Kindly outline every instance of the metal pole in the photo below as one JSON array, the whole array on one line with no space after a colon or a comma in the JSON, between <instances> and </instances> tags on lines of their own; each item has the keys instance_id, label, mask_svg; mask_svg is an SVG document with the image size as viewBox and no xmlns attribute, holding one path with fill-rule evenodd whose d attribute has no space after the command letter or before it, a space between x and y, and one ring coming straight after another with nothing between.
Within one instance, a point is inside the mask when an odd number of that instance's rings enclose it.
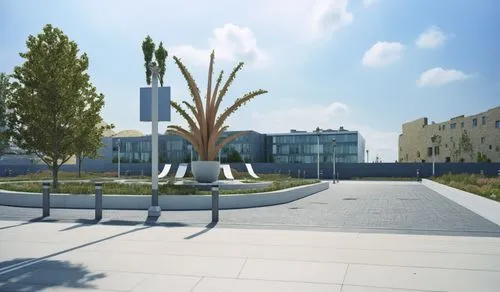
<instances>
[{"instance_id":1,"label":"metal pole","mask_svg":"<svg viewBox=\"0 0 500 292\"><path fill-rule=\"evenodd\" d=\"M221 162L221 150L220 148L218 155L219 161L219 165Z\"/></svg>"},{"instance_id":2,"label":"metal pole","mask_svg":"<svg viewBox=\"0 0 500 292\"><path fill-rule=\"evenodd\" d=\"M102 182L95 182L95 220L98 221L102 219Z\"/></svg>"},{"instance_id":3,"label":"metal pole","mask_svg":"<svg viewBox=\"0 0 500 292\"><path fill-rule=\"evenodd\" d=\"M319 147L320 137L318 132L317 141L317 177L318 181L320 179L319 170Z\"/></svg>"},{"instance_id":4,"label":"metal pole","mask_svg":"<svg viewBox=\"0 0 500 292\"><path fill-rule=\"evenodd\" d=\"M151 205L148 211L148 215L156 217L161 215L161 210L158 203L158 80L159 68L154 62L150 64L150 68L152 72L152 135L152 169L151 173L152 179L152 198Z\"/></svg>"},{"instance_id":5,"label":"metal pole","mask_svg":"<svg viewBox=\"0 0 500 292\"><path fill-rule=\"evenodd\" d=\"M433 143L432 146L432 176L435 176L435 147Z\"/></svg>"},{"instance_id":6,"label":"metal pole","mask_svg":"<svg viewBox=\"0 0 500 292\"><path fill-rule=\"evenodd\" d=\"M335 184L336 172L336 160L335 162L336 158L335 149L336 148L334 145L333 152L333 168L334 180L333 180Z\"/></svg>"},{"instance_id":7,"label":"metal pole","mask_svg":"<svg viewBox=\"0 0 500 292\"><path fill-rule=\"evenodd\" d=\"M217 223L219 219L219 186L217 185L213 185L212 188L212 223Z\"/></svg>"},{"instance_id":8,"label":"metal pole","mask_svg":"<svg viewBox=\"0 0 500 292\"><path fill-rule=\"evenodd\" d=\"M121 141L122 140L118 139L118 178L120 178L121 171L120 167L122 166L120 164L121 158L120 159L121 154Z\"/></svg>"},{"instance_id":9,"label":"metal pole","mask_svg":"<svg viewBox=\"0 0 500 292\"><path fill-rule=\"evenodd\" d=\"M43 182L43 194L42 201L43 217L47 217L50 216L50 182Z\"/></svg>"}]
</instances>

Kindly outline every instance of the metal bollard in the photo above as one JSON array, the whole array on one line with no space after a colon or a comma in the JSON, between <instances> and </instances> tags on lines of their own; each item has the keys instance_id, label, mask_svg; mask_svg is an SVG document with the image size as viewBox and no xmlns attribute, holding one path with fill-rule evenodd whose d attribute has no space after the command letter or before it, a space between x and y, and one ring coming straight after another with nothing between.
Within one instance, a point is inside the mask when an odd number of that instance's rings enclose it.
<instances>
[{"instance_id":1,"label":"metal bollard","mask_svg":"<svg viewBox=\"0 0 500 292\"><path fill-rule=\"evenodd\" d=\"M42 201L43 217L47 217L50 216L50 182L43 182L43 190Z\"/></svg>"},{"instance_id":2,"label":"metal bollard","mask_svg":"<svg viewBox=\"0 0 500 292\"><path fill-rule=\"evenodd\" d=\"M300 178L300 170L299 168L297 178Z\"/></svg>"},{"instance_id":3,"label":"metal bollard","mask_svg":"<svg viewBox=\"0 0 500 292\"><path fill-rule=\"evenodd\" d=\"M418 168L416 173L417 177L417 182L420 182L421 181L419 171L419 170Z\"/></svg>"},{"instance_id":4,"label":"metal bollard","mask_svg":"<svg viewBox=\"0 0 500 292\"><path fill-rule=\"evenodd\" d=\"M102 219L102 182L95 182L95 220L99 221L100 220Z\"/></svg>"},{"instance_id":5,"label":"metal bollard","mask_svg":"<svg viewBox=\"0 0 500 292\"><path fill-rule=\"evenodd\" d=\"M212 223L217 223L219 219L219 186L217 185L213 185L212 188Z\"/></svg>"}]
</instances>

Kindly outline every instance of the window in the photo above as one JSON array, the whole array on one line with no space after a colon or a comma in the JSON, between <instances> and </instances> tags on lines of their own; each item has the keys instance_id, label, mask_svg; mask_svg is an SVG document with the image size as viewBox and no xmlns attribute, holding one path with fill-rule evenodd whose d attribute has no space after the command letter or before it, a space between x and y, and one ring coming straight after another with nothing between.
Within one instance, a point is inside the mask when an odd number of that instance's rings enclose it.
<instances>
[{"instance_id":1,"label":"window","mask_svg":"<svg viewBox=\"0 0 500 292\"><path fill-rule=\"evenodd\" d=\"M439 146L435 146L434 149L434 151L435 155L439 155L440 153L439 149L440 151Z\"/></svg>"},{"instance_id":2,"label":"window","mask_svg":"<svg viewBox=\"0 0 500 292\"><path fill-rule=\"evenodd\" d=\"M472 122L472 127L477 127L477 120L475 117Z\"/></svg>"},{"instance_id":3,"label":"window","mask_svg":"<svg viewBox=\"0 0 500 292\"><path fill-rule=\"evenodd\" d=\"M420 154L421 155L419 150L418 152L417 150L417 157L420 158Z\"/></svg>"},{"instance_id":4,"label":"window","mask_svg":"<svg viewBox=\"0 0 500 292\"><path fill-rule=\"evenodd\" d=\"M498 128L500 128L500 120L497 120L495 123L495 127Z\"/></svg>"},{"instance_id":5,"label":"window","mask_svg":"<svg viewBox=\"0 0 500 292\"><path fill-rule=\"evenodd\" d=\"M450 129L455 129L456 127L456 123L452 123L451 125L450 123Z\"/></svg>"},{"instance_id":6,"label":"window","mask_svg":"<svg viewBox=\"0 0 500 292\"><path fill-rule=\"evenodd\" d=\"M461 128L464 128L464 122L462 120L461 124Z\"/></svg>"},{"instance_id":7,"label":"window","mask_svg":"<svg viewBox=\"0 0 500 292\"><path fill-rule=\"evenodd\" d=\"M428 147L427 150L427 156L432 156L432 147Z\"/></svg>"},{"instance_id":8,"label":"window","mask_svg":"<svg viewBox=\"0 0 500 292\"><path fill-rule=\"evenodd\" d=\"M500 146L496 146L496 151L499 152L500 152Z\"/></svg>"},{"instance_id":9,"label":"window","mask_svg":"<svg viewBox=\"0 0 500 292\"><path fill-rule=\"evenodd\" d=\"M486 123L486 117L484 116L482 116L482 125L485 125Z\"/></svg>"},{"instance_id":10,"label":"window","mask_svg":"<svg viewBox=\"0 0 500 292\"><path fill-rule=\"evenodd\" d=\"M489 145L489 150L492 150L492 145Z\"/></svg>"},{"instance_id":11,"label":"window","mask_svg":"<svg viewBox=\"0 0 500 292\"><path fill-rule=\"evenodd\" d=\"M485 140L485 137L481 137L481 143L483 144Z\"/></svg>"}]
</instances>

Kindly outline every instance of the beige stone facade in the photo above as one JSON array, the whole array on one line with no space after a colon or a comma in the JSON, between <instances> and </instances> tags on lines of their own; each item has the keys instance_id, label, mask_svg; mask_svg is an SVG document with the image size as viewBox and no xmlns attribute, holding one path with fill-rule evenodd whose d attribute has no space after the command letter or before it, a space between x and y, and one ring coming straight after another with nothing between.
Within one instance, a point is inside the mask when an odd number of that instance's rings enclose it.
<instances>
[{"instance_id":1,"label":"beige stone facade","mask_svg":"<svg viewBox=\"0 0 500 292\"><path fill-rule=\"evenodd\" d=\"M493 162L500 162L500 106L491 109L485 112L466 117L462 115L440 123L434 123L428 124L427 118L422 118L402 125L402 133L399 137L399 152L398 156L400 162L432 162L432 149L433 145L431 137L436 136L440 142L434 143L435 151L435 162L477 162L478 151L479 152ZM465 133L469 136L472 147L472 151L468 151L460 150L464 144L459 142Z\"/></svg>"}]
</instances>

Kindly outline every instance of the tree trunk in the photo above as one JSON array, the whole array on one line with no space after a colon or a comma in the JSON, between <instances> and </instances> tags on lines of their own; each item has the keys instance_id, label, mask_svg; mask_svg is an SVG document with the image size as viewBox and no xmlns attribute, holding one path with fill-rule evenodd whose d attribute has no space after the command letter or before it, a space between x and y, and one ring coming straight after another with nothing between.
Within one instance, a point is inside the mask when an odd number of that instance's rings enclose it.
<instances>
[{"instance_id":1,"label":"tree trunk","mask_svg":"<svg viewBox=\"0 0 500 292\"><path fill-rule=\"evenodd\" d=\"M58 173L59 167L58 169L57 163L53 163L52 170L52 178L53 190L56 194L58 191L58 186L59 188L58 181Z\"/></svg>"},{"instance_id":2,"label":"tree trunk","mask_svg":"<svg viewBox=\"0 0 500 292\"><path fill-rule=\"evenodd\" d=\"M81 175L81 171L82 157L80 155L77 157L78 161L78 176L80 179Z\"/></svg>"}]
</instances>

